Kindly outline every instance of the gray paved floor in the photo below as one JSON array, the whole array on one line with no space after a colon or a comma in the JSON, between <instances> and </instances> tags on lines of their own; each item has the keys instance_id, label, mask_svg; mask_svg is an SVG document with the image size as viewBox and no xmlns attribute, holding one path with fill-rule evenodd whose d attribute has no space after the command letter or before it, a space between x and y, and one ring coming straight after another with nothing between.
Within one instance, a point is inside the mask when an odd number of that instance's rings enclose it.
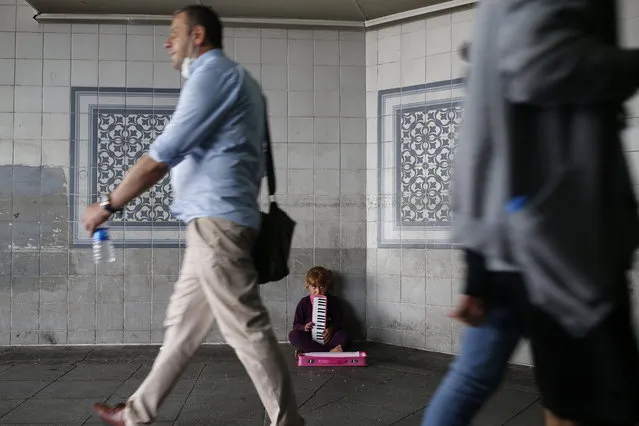
<instances>
[{"instance_id":1,"label":"gray paved floor","mask_svg":"<svg viewBox=\"0 0 639 426\"><path fill-rule=\"evenodd\" d=\"M98 348L16 348L0 349L0 424L36 424L63 425L100 424L98 419L90 414L90 404L96 401L120 402L132 392L148 371L158 348L148 347ZM301 411L309 425L348 426L387 425L407 426L419 425L423 410L446 369L450 358L443 355L378 344L368 343L365 349L369 352L370 366L361 368L322 369L295 367L293 353L289 346L283 346L294 375L294 382ZM224 425L261 426L267 424L264 411L247 375L228 347L210 346L200 350L176 388L162 408L157 424L170 425ZM541 424L539 401L529 368L512 368L502 388L484 408L475 424L479 426L535 426Z\"/></svg>"}]
</instances>

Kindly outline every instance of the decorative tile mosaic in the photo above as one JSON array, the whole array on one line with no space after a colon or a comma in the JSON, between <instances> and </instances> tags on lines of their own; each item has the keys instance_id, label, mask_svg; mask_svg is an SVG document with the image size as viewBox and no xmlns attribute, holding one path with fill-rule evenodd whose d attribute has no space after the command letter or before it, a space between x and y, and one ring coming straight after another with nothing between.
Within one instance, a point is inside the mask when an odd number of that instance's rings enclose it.
<instances>
[{"instance_id":1,"label":"decorative tile mosaic","mask_svg":"<svg viewBox=\"0 0 639 426\"><path fill-rule=\"evenodd\" d=\"M127 170L144 154L169 121L177 103L179 89L153 89L81 88L73 87L71 91L72 120L71 124L70 163L72 167L70 183L70 209L72 224L73 246L85 246L90 244L90 238L79 222L82 212L87 205L95 201L99 195L111 191L122 179ZM170 214L169 207L172 200L172 193L169 175L160 182L128 205L122 214L114 217L109 224L114 245L121 247L172 247L180 245L180 223Z\"/></svg>"},{"instance_id":2,"label":"decorative tile mosaic","mask_svg":"<svg viewBox=\"0 0 639 426\"><path fill-rule=\"evenodd\" d=\"M393 247L420 248L438 246L450 247L448 240L451 213L449 192L453 173L452 166L463 115L463 80L459 79L423 85L379 91L378 146L378 212L379 216L378 247Z\"/></svg>"}]
</instances>

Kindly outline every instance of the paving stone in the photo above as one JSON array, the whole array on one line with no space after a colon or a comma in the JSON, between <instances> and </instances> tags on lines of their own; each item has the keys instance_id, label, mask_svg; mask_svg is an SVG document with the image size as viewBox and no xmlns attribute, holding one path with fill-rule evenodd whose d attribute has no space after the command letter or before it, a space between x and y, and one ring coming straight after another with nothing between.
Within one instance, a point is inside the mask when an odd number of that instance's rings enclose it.
<instances>
[{"instance_id":1,"label":"paving stone","mask_svg":"<svg viewBox=\"0 0 639 426\"><path fill-rule=\"evenodd\" d=\"M525 410L519 414L513 419L506 424L506 426L523 426L542 425L544 421L543 406L539 400Z\"/></svg>"},{"instance_id":2,"label":"paving stone","mask_svg":"<svg viewBox=\"0 0 639 426\"><path fill-rule=\"evenodd\" d=\"M93 362L91 363L83 364L79 365L60 378L61 381L73 381L86 380L90 381L99 380L114 380L123 381L129 378L141 365L137 363L116 364L114 363L97 363Z\"/></svg>"},{"instance_id":3,"label":"paving stone","mask_svg":"<svg viewBox=\"0 0 639 426\"><path fill-rule=\"evenodd\" d=\"M44 365L40 364L21 363L12 365L0 373L0 381L43 381L47 382L55 380L62 376L72 369L73 365L64 363L58 364L48 364Z\"/></svg>"},{"instance_id":4,"label":"paving stone","mask_svg":"<svg viewBox=\"0 0 639 426\"><path fill-rule=\"evenodd\" d=\"M224 396L220 395L205 402L193 403L188 400L178 418L178 421L188 424L194 424L207 421L211 424L217 424L221 420L237 420L241 419L254 420L262 420L264 415L264 409L259 399L254 396Z\"/></svg>"},{"instance_id":5,"label":"paving stone","mask_svg":"<svg viewBox=\"0 0 639 426\"><path fill-rule=\"evenodd\" d=\"M516 417L520 413L532 405L540 396L534 393L507 390L502 389L495 394L484 406L477 415L475 423L476 426L488 426L501 425Z\"/></svg>"},{"instance_id":6,"label":"paving stone","mask_svg":"<svg viewBox=\"0 0 639 426\"><path fill-rule=\"evenodd\" d=\"M31 397L49 385L49 382L41 381L0 381L0 400L14 400L16 399L23 400Z\"/></svg>"},{"instance_id":7,"label":"paving stone","mask_svg":"<svg viewBox=\"0 0 639 426\"><path fill-rule=\"evenodd\" d=\"M0 425L19 424L92 425L102 424L91 411L91 404L99 400L114 404L125 401L139 386L151 369L158 347L136 346L102 348L11 348L0 352ZM382 344L368 343L364 346L370 357L370 366L361 368L300 368L295 365L295 359L290 345L282 345L295 390L298 404L308 426L330 426L334 424L420 426L424 409L452 359L448 356ZM266 426L270 424L251 380L231 348L224 346L203 346L198 352L160 409L156 425L195 425ZM530 368L511 368L501 388L482 410L474 426L493 426L505 423L509 426L536 426L540 424L541 409Z\"/></svg>"},{"instance_id":8,"label":"paving stone","mask_svg":"<svg viewBox=\"0 0 639 426\"><path fill-rule=\"evenodd\" d=\"M81 399L32 399L25 402L1 418L1 423L17 423L36 424L40 423L55 424L65 423L74 424L80 424L86 420L90 414L89 409L93 400Z\"/></svg>"},{"instance_id":9,"label":"paving stone","mask_svg":"<svg viewBox=\"0 0 639 426\"><path fill-rule=\"evenodd\" d=\"M393 424L393 426L421 426L423 419L423 410L420 410L419 412L412 414ZM533 425L528 425L531 426Z\"/></svg>"},{"instance_id":10,"label":"paving stone","mask_svg":"<svg viewBox=\"0 0 639 426\"><path fill-rule=\"evenodd\" d=\"M93 398L97 400L102 400L109 397L121 385L121 381L107 380L92 380L90 381L58 381L47 386L35 395L34 398L39 399L66 399L89 398Z\"/></svg>"},{"instance_id":11,"label":"paving stone","mask_svg":"<svg viewBox=\"0 0 639 426\"><path fill-rule=\"evenodd\" d=\"M355 425L390 425L404 417L402 414L393 410L388 407L382 407L352 400L348 398L344 399L322 406L304 415L304 417L309 426L316 426L336 424Z\"/></svg>"},{"instance_id":12,"label":"paving stone","mask_svg":"<svg viewBox=\"0 0 639 426\"><path fill-rule=\"evenodd\" d=\"M24 400L16 399L11 399L13 400L8 400L0 401L0 417L4 416L12 410L19 405L24 402ZM6 424L3 421L2 424Z\"/></svg>"}]
</instances>

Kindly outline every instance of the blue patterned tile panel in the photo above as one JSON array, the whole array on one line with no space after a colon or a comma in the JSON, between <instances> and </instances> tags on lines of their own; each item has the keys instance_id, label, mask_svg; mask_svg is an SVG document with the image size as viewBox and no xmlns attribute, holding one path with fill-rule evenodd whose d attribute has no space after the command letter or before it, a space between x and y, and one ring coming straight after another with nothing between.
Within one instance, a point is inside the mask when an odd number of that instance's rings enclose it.
<instances>
[{"instance_id":1,"label":"blue patterned tile panel","mask_svg":"<svg viewBox=\"0 0 639 426\"><path fill-rule=\"evenodd\" d=\"M379 91L378 99L378 247L403 247L407 248L450 247L448 237L451 218L450 187L453 174L452 164L463 117L463 80L452 80L423 85Z\"/></svg>"},{"instance_id":2,"label":"blue patterned tile panel","mask_svg":"<svg viewBox=\"0 0 639 426\"><path fill-rule=\"evenodd\" d=\"M397 142L397 179L396 194L398 209L396 222L401 226L447 227L450 223L450 187L452 175L452 163L462 118L462 105L460 101L442 103L438 102L400 109L396 114Z\"/></svg>"},{"instance_id":3,"label":"blue patterned tile panel","mask_svg":"<svg viewBox=\"0 0 639 426\"><path fill-rule=\"evenodd\" d=\"M136 163L143 154L147 152L156 135L162 131L172 116L173 109L112 109L104 108L95 108L91 115L95 131L94 140L94 153L91 168L96 170L93 193L98 194L110 193L121 182L125 171ZM174 225L179 222L171 216L169 207L172 200L172 191L169 174L165 178L148 191L127 205L122 215L114 218L114 222L128 222L146 226L166 224Z\"/></svg>"},{"instance_id":4,"label":"blue patterned tile panel","mask_svg":"<svg viewBox=\"0 0 639 426\"><path fill-rule=\"evenodd\" d=\"M97 200L98 195L111 191L122 179L127 170L137 162L168 123L174 110L179 94L178 89L84 88L73 87L71 91L71 103L72 113L70 151L71 176L70 183L70 206L73 246L86 246L90 244L90 238L79 222L82 212L87 205ZM109 224L114 244L118 247L180 247L181 224L170 214L169 207L173 196L168 174L163 180L129 204L121 215L115 216Z\"/></svg>"}]
</instances>

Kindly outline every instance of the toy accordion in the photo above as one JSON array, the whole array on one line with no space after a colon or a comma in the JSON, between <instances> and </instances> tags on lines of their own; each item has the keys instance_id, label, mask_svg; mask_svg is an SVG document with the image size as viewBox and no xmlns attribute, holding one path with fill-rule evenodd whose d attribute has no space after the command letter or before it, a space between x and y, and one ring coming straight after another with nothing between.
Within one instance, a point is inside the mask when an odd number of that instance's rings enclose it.
<instances>
[{"instance_id":1,"label":"toy accordion","mask_svg":"<svg viewBox=\"0 0 639 426\"><path fill-rule=\"evenodd\" d=\"M323 334L326 329L327 309L327 297L322 295L312 295L311 300L313 308L312 311L312 317L313 327L311 333L313 340L323 345L325 344Z\"/></svg>"}]
</instances>

